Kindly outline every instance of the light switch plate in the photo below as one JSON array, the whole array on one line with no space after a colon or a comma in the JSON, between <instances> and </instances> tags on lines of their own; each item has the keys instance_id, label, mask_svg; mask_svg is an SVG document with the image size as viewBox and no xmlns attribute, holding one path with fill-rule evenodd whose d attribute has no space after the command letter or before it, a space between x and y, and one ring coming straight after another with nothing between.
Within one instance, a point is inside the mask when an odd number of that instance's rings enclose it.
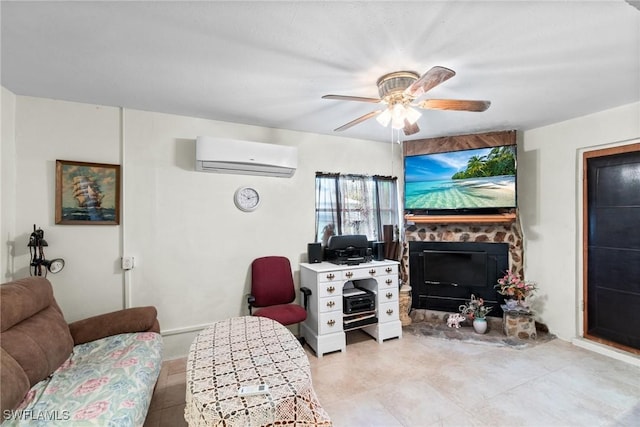
<instances>
[{"instance_id":1,"label":"light switch plate","mask_svg":"<svg viewBox=\"0 0 640 427\"><path fill-rule=\"evenodd\" d=\"M130 270L134 268L134 257L128 256L122 257L121 264L123 270Z\"/></svg>"}]
</instances>

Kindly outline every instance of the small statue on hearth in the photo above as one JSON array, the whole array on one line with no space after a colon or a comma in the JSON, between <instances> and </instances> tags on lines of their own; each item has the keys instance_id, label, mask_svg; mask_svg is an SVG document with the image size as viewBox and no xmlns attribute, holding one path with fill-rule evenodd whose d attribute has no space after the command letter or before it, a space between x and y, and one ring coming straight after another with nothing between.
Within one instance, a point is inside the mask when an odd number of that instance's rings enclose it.
<instances>
[{"instance_id":1,"label":"small statue on hearth","mask_svg":"<svg viewBox=\"0 0 640 427\"><path fill-rule=\"evenodd\" d=\"M466 320L466 318L460 314L456 313L457 314L450 314L447 319L447 326L449 327L460 328L460 323Z\"/></svg>"}]
</instances>

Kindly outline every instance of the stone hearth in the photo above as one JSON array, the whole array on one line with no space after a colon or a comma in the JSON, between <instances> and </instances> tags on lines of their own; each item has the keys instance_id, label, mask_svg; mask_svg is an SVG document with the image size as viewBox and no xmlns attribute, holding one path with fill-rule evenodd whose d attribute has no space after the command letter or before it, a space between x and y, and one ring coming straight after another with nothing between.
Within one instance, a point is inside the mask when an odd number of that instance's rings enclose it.
<instances>
[{"instance_id":1,"label":"stone hearth","mask_svg":"<svg viewBox=\"0 0 640 427\"><path fill-rule=\"evenodd\" d=\"M555 339L555 335L551 334L543 327L538 330L536 339L520 339L516 336L506 336L503 330L503 322L501 318L487 318L489 327L487 333L483 334L476 333L470 323L466 321L462 323L459 329L447 327L446 320L450 313L428 310L414 309L410 314L412 321L411 325L403 326L403 333L426 336L442 339L457 340L481 345L504 346L520 349L528 348Z\"/></svg>"}]
</instances>

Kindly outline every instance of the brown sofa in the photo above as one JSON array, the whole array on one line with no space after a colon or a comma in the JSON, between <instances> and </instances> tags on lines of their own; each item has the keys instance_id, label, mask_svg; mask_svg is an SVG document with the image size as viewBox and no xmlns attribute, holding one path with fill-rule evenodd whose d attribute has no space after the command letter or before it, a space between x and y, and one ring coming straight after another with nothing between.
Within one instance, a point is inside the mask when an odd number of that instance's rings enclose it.
<instances>
[{"instance_id":1,"label":"brown sofa","mask_svg":"<svg viewBox=\"0 0 640 427\"><path fill-rule=\"evenodd\" d=\"M82 347L101 339L122 334L149 332L160 333L156 309L152 307L141 307L122 310L97 316L67 324L61 310L54 297L51 283L44 277L29 277L0 285L0 290L1 402L3 420L17 408L21 410L25 409L25 397L35 385L44 380L49 382L63 364L71 364L73 352L89 352ZM142 342L161 338L149 334L137 338ZM145 390L143 394L148 393L149 400L157 377L146 380L152 384L151 391ZM159 361L141 363L146 368L161 363L161 357ZM62 416L72 418L74 413L70 409ZM122 351L131 351L130 347L138 345L135 341ZM83 399L85 395L77 392L73 395ZM93 349L100 347L92 346L90 351L102 351ZM99 363L95 357L91 363ZM155 375L147 372L146 377ZM148 407L142 409L145 415ZM83 354L84 361L89 357ZM88 415L86 411L81 415Z\"/></svg>"}]
</instances>

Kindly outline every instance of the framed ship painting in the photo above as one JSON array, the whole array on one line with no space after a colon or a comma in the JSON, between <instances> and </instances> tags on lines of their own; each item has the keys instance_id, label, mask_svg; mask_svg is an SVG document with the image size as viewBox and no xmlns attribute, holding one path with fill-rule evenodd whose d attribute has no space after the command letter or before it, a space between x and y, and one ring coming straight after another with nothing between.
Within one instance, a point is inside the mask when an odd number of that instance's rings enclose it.
<instances>
[{"instance_id":1,"label":"framed ship painting","mask_svg":"<svg viewBox=\"0 0 640 427\"><path fill-rule=\"evenodd\" d=\"M56 160L56 200L55 223L60 224L91 225L118 225L120 221L120 165L80 162L60 160Z\"/></svg>"}]
</instances>

